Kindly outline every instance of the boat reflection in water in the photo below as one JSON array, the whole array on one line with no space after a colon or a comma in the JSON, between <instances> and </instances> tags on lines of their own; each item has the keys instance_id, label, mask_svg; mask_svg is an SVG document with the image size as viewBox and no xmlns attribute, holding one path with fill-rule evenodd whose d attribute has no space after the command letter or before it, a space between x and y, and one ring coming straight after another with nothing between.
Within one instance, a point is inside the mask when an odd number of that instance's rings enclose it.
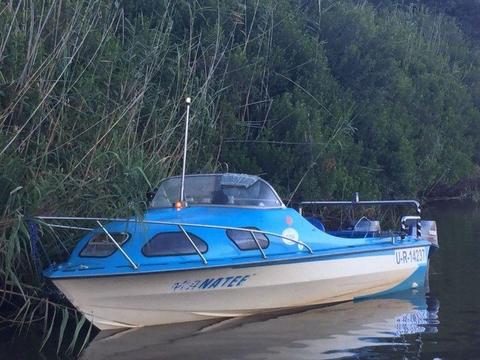
<instances>
[{"instance_id":1,"label":"boat reflection in water","mask_svg":"<svg viewBox=\"0 0 480 360\"><path fill-rule=\"evenodd\" d=\"M98 337L93 340L82 355L82 359L178 359L196 359L200 358L217 359L331 359L354 355L371 346L402 346L409 347L416 346L421 353L421 344L418 340L418 335L410 344L404 335L437 332L439 301L421 291L409 291L396 294L395 298L378 298L355 302L348 302L320 308L308 309L294 313L280 313L219 321L206 321L147 327L128 330L116 333L100 332Z\"/></svg>"}]
</instances>

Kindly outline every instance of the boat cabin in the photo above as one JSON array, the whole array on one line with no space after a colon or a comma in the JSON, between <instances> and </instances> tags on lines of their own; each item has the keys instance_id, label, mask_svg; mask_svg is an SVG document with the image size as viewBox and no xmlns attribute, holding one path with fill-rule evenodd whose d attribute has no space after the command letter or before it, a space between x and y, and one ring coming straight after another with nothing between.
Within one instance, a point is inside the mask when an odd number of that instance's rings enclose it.
<instances>
[{"instance_id":1,"label":"boat cabin","mask_svg":"<svg viewBox=\"0 0 480 360\"><path fill-rule=\"evenodd\" d=\"M71 254L69 261L47 270L48 277L77 276L96 276L137 272L157 272L201 268L208 265L213 267L270 261L296 261L307 256L336 256L344 252L351 252L353 247L361 249L390 247L392 243L403 241L417 241L418 234L381 233L378 222L364 218L360 219L354 228L348 231L326 231L320 220L301 216L303 212L285 206L273 187L258 176L226 173L221 174L186 175L183 182L181 176L170 177L162 181L156 190L143 219L78 218L58 217L40 217L44 220L57 220L91 222L95 227L66 226L88 232L80 241ZM49 227L67 227L50 223Z\"/></svg>"}]
</instances>

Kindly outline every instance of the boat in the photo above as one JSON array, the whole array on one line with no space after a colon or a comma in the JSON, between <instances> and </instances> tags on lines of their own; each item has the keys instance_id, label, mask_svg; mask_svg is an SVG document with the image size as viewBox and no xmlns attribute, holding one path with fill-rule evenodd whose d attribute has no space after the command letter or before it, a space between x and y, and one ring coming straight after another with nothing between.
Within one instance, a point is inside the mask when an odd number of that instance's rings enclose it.
<instances>
[{"instance_id":1,"label":"boat","mask_svg":"<svg viewBox=\"0 0 480 360\"><path fill-rule=\"evenodd\" d=\"M419 221L418 216L404 217L403 222L414 220L405 232L380 232L376 222L363 218L350 230L327 232L318 219L308 219L295 209L286 207L272 187L259 176L228 174L187 175L184 180L186 204L175 201L182 185L182 177L169 177L161 183L143 219L42 217L42 221L69 220L93 222L97 227L79 229L88 232L78 243L66 262L48 268L43 274L99 329L143 326L202 320L210 318L243 316L287 308L338 302L424 286L429 257L437 247L434 222ZM358 202L348 204L407 204L412 201ZM429 227L426 237L417 232L422 224ZM302 205L319 204L324 202L309 202Z\"/></svg>"},{"instance_id":2,"label":"boat","mask_svg":"<svg viewBox=\"0 0 480 360\"><path fill-rule=\"evenodd\" d=\"M360 201L357 196L351 201L303 201L297 209L286 206L272 186L259 176L233 173L185 175L186 145L182 175L166 178L150 196L150 207L141 218L98 218L55 216L39 216L38 220L47 226L75 229L86 233L78 242L67 261L51 266L42 272L68 299L76 308L100 330L137 327L243 316L306 306L335 303L424 286L430 257L438 246L435 221L421 220L420 204L416 200ZM399 231L382 231L378 222L361 216L351 228L332 231L326 229L321 219L305 216L307 209L312 206L346 206L357 207L367 205L412 205L417 214L403 216Z\"/></svg>"}]
</instances>

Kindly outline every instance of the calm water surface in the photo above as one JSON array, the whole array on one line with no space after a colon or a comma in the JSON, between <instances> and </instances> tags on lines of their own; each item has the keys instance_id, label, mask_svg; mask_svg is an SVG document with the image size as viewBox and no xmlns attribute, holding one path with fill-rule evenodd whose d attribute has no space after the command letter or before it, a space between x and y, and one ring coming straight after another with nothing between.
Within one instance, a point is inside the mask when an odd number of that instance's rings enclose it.
<instances>
[{"instance_id":1,"label":"calm water surface","mask_svg":"<svg viewBox=\"0 0 480 360\"><path fill-rule=\"evenodd\" d=\"M81 355L82 359L308 359L480 359L480 208L446 202L437 204L425 212L430 215L425 217L437 220L441 250L432 258L430 270L430 294L421 290L398 294L393 297L346 303L295 313L248 319L235 319L219 322L203 322L152 327L112 334L103 332L95 337ZM49 345L42 355L37 350L41 340L33 334L12 336L10 332L2 331L0 335L0 358L54 358L56 344Z\"/></svg>"}]
</instances>

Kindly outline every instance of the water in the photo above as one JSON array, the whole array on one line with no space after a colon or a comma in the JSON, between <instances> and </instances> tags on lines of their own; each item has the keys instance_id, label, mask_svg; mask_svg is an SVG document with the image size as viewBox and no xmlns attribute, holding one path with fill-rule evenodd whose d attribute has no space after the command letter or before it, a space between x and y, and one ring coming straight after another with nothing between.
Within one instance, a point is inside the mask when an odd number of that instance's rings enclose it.
<instances>
[{"instance_id":1,"label":"water","mask_svg":"<svg viewBox=\"0 0 480 360\"><path fill-rule=\"evenodd\" d=\"M219 322L212 321L153 327L116 333L101 332L95 337L81 355L81 359L250 359L336 359L340 358L369 359L439 359L480 358L480 304L477 296L480 292L480 209L462 204L448 203L439 203L427 211L428 217L437 220L441 250L432 257L430 272L430 292L427 296L422 290L398 294L394 297L346 303L289 314L279 314L248 319L235 319ZM53 358L56 350L56 343L49 344L41 355L37 353L41 339L33 330L27 335L13 336L11 332L0 331L0 359L7 354L16 354L15 358Z\"/></svg>"}]
</instances>

